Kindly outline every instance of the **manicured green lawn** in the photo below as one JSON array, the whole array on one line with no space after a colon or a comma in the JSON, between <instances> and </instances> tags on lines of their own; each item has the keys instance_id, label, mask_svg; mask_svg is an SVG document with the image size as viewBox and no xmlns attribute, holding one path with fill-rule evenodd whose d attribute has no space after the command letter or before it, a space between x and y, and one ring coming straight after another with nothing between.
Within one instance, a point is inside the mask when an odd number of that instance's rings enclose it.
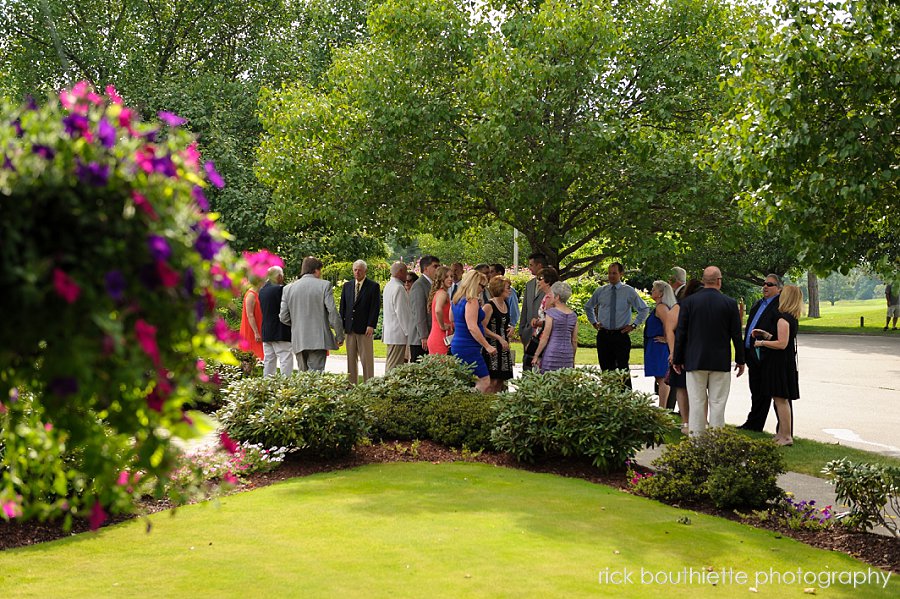
<instances>
[{"instance_id":1,"label":"manicured green lawn","mask_svg":"<svg viewBox=\"0 0 900 599\"><path fill-rule=\"evenodd\" d=\"M0 597L590 597L803 596L803 588L816 587L815 576L870 571L867 566L844 555L815 549L766 531L670 507L580 480L469 463L441 464L413 463L377 465L292 480L266 488L226 497L219 502L182 508L174 515L154 514L151 534L139 520L51 543L0 553ZM900 583L874 584L874 570L870 582L855 589L835 583L817 593L829 597L885 597L900 594ZM651 584L647 576L673 577L693 570L694 584ZM710 572L732 571L732 579L711 585ZM802 578L789 584L775 582L773 576L798 577ZM691 524L677 522L686 515Z\"/></svg>"},{"instance_id":2,"label":"manicured green lawn","mask_svg":"<svg viewBox=\"0 0 900 599\"><path fill-rule=\"evenodd\" d=\"M882 335L896 334L900 332L882 332L885 323L886 305L884 298L868 300L842 300L837 302L832 307L828 301L820 301L820 308L821 318L812 319L807 317L800 317L800 332L817 333L874 334ZM865 328L860 328L860 317L864 317ZM809 307L804 307L805 314Z\"/></svg>"},{"instance_id":3,"label":"manicured green lawn","mask_svg":"<svg viewBox=\"0 0 900 599\"><path fill-rule=\"evenodd\" d=\"M576 352L575 363L579 365L597 365L597 352L596 348L584 347L579 347ZM386 347L381 341L376 339L373 343L373 352L375 357L380 358L386 358ZM634 348L631 353L630 364L635 365L643 365L643 349ZM521 342L512 342L511 347L516 351L516 360L520 365L522 362L523 351ZM338 355L346 355L346 347L342 346L339 350L333 352Z\"/></svg>"}]
</instances>

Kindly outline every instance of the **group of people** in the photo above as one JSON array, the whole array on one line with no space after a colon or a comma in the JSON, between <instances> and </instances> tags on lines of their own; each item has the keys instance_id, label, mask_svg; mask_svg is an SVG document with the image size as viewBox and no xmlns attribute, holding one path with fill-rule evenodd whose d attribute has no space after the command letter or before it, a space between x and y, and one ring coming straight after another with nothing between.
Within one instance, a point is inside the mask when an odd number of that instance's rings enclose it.
<instances>
[{"instance_id":1,"label":"group of people","mask_svg":"<svg viewBox=\"0 0 900 599\"><path fill-rule=\"evenodd\" d=\"M353 279L345 283L336 306L331 284L321 279L322 262L313 257L304 258L299 279L285 286L282 268L270 267L265 285L245 295L241 332L264 363L264 376L293 373L295 359L300 370L324 370L327 351L337 349L346 339L349 379L355 383L374 375L373 336L383 310L382 339L387 351L385 371L426 354L451 354L472 366L480 392L499 392L512 377L516 359L509 343L517 328L524 347L523 369L543 372L574 366L578 337L578 316L568 303L573 291L541 253L530 255L528 266L534 277L527 282L521 306L502 265L479 265L465 273L461 263L444 266L436 256L423 256L419 261L420 274L414 279L405 262L396 262L390 267L391 278L383 290L367 276L367 264L360 259L353 264ZM724 424L724 411L731 382L732 347L738 377L748 366L752 407L743 428L761 431L773 401L778 419L777 443L792 444L792 401L799 397L796 357L797 320L802 308L802 297L796 285L783 287L778 275L768 275L763 286L763 298L751 308L743 335L737 302L721 293L722 275L717 267L707 267L701 280L686 281L686 271L676 266L669 281L654 281L650 294L656 305L652 311L634 288L622 282L624 267L618 261L607 268L609 284L599 287L584 306L587 320L597 330L597 352L600 369L624 371L623 384L629 387L630 333L644 325L645 373L658 383L660 405L668 408L673 393L685 428L692 434Z\"/></svg>"}]
</instances>

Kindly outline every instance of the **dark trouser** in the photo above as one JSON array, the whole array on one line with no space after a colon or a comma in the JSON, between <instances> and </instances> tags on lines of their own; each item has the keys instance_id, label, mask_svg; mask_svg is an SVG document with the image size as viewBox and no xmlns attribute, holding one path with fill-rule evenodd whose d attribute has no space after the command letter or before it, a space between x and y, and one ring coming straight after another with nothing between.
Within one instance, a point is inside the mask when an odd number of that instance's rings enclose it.
<instances>
[{"instance_id":1,"label":"dark trouser","mask_svg":"<svg viewBox=\"0 0 900 599\"><path fill-rule=\"evenodd\" d=\"M597 332L597 349L599 365L602 371L613 370L624 370L629 373L629 363L631 347L631 343L629 335L617 330L613 331L602 329ZM626 387L632 388L630 373L625 378Z\"/></svg>"},{"instance_id":2,"label":"dark trouser","mask_svg":"<svg viewBox=\"0 0 900 599\"><path fill-rule=\"evenodd\" d=\"M764 369L755 356L750 357L749 353L755 352L754 348L748 349L747 367L748 379L751 396L751 409L742 428L757 431L763 431L769 411L772 405L772 398L767 392L764 380Z\"/></svg>"},{"instance_id":3,"label":"dark trouser","mask_svg":"<svg viewBox=\"0 0 900 599\"><path fill-rule=\"evenodd\" d=\"M410 361L414 363L418 361L421 356L428 355L428 351L422 348L421 343L417 344L410 345Z\"/></svg>"}]
</instances>

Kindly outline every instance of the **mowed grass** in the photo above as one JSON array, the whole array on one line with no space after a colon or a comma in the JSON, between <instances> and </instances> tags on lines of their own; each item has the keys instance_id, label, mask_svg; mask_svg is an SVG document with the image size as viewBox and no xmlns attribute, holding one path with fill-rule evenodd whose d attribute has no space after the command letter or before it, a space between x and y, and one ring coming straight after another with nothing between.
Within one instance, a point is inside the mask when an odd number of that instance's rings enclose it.
<instances>
[{"instance_id":1,"label":"mowed grass","mask_svg":"<svg viewBox=\"0 0 900 599\"><path fill-rule=\"evenodd\" d=\"M152 533L138 520L50 543L0 553L0 597L368 597L732 597L749 593L761 597L803 596L803 589L821 585L800 579L788 584L783 577L870 574L858 588L835 583L818 593L830 597L883 597L900 595L900 583L890 580L886 589L874 577L880 573L843 554L814 549L787 538L722 519L677 509L584 481L477 464L400 463L376 465L300 478L204 504L152 516ZM698 581L708 570L732 572L732 580ZM692 568L694 583L674 578Z\"/></svg>"},{"instance_id":2,"label":"mowed grass","mask_svg":"<svg viewBox=\"0 0 900 599\"><path fill-rule=\"evenodd\" d=\"M806 316L800 318L799 333L833 333L871 335L887 335L900 333L896 331L883 332L887 307L884 298L868 300L840 300L833 306L827 301L820 301L820 308L821 318L810 318ZM860 327L860 317L864 318L865 327ZM808 313L808 306L804 306L804 314Z\"/></svg>"},{"instance_id":3,"label":"mowed grass","mask_svg":"<svg viewBox=\"0 0 900 599\"><path fill-rule=\"evenodd\" d=\"M575 361L576 365L598 365L596 348L588 347L579 347L576 351ZM386 347L379 339L373 340L373 353L376 358L386 358ZM630 365L642 365L644 361L643 358L643 349L637 348L633 348L631 352ZM516 353L516 360L518 364L522 365L523 348L521 342L512 342L511 347ZM334 352L336 355L346 355L346 346L343 346Z\"/></svg>"}]
</instances>

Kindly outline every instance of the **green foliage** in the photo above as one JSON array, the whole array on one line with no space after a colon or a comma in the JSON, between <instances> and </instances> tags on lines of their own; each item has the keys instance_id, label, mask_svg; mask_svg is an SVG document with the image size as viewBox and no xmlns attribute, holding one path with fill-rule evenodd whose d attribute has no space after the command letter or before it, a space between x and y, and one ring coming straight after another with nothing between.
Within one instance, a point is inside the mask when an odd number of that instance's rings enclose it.
<instances>
[{"instance_id":1,"label":"green foliage","mask_svg":"<svg viewBox=\"0 0 900 599\"><path fill-rule=\"evenodd\" d=\"M521 461L529 461L541 456L558 456L590 459L595 466L606 471L619 468L642 447L663 443L665 434L675 426L671 414L654 406L649 395L633 391L623 384L621 374L616 372L601 372L595 368L577 368L538 374L526 371L513 392L499 396L499 413L492 439L496 448L510 453Z\"/></svg>"},{"instance_id":2,"label":"green foliage","mask_svg":"<svg viewBox=\"0 0 900 599\"><path fill-rule=\"evenodd\" d=\"M43 106L0 107L0 141L5 165L0 170L0 284L4 289L0 310L16 326L0 328L0 398L10 421L4 433L12 438L20 422L27 421L23 402L12 401L22 387L34 391L42 419L56 431L54 439L83 453L77 469L88 483L67 495L69 513L84 515L91 509L99 522L106 506L120 509L124 501L115 484L122 470L134 468L153 480L163 478L175 462L171 435L186 437L195 433L181 407L190 400L197 374L196 359L231 360L223 342L232 338L215 307L230 300L238 262L226 243L227 235L195 199L208 184L193 138L177 126L143 122L113 94L101 98L82 82ZM0 469L0 500L13 500L25 461L37 456L9 452ZM59 516L59 505L38 501L21 507L24 518ZM69 476L57 460L59 478ZM7 449L20 441L8 437Z\"/></svg>"},{"instance_id":3,"label":"green foliage","mask_svg":"<svg viewBox=\"0 0 900 599\"><path fill-rule=\"evenodd\" d=\"M340 291L338 284L349 280L353 278L352 265L353 261L345 261L343 262L335 262L325 265L322 270L322 278L332 283L337 291L339 299Z\"/></svg>"},{"instance_id":4,"label":"green foliage","mask_svg":"<svg viewBox=\"0 0 900 599\"><path fill-rule=\"evenodd\" d=\"M831 0L771 2L772 12L747 29L748 37L728 49L731 66L722 82L731 97L730 109L714 130L716 146L706 159L728 177L740 192L742 205L768 227L794 237L805 261L820 272L841 269L865 259L880 265L879 270L888 271L899 264L896 249L900 240L900 212L889 208L897 205L898 157L897 115L900 63L897 59L897 29L900 24L900 6L890 0L861 0L849 3Z\"/></svg>"},{"instance_id":5,"label":"green foliage","mask_svg":"<svg viewBox=\"0 0 900 599\"><path fill-rule=\"evenodd\" d=\"M427 232L438 239L423 238L423 244L458 238L475 226L499 221L519 230L533 250L544 251L567 279L614 255L671 255L673 240L691 236L706 225L709 214L728 210L730 193L692 161L702 142L703 116L721 113L723 97L716 76L724 67L719 48L745 26L733 3L713 0L611 3L576 2L508 3L492 14L495 24L456 0L389 0L373 4L368 16L369 37L338 52L319 85L299 84L263 92L260 117L266 132L259 150L258 176L274 190L270 222L287 229L323 222L334 229L387 234L397 230Z\"/></svg>"},{"instance_id":6,"label":"green foliage","mask_svg":"<svg viewBox=\"0 0 900 599\"><path fill-rule=\"evenodd\" d=\"M655 476L638 480L635 487L638 492L653 498L668 502L694 501L711 503L719 509L742 507L761 507L768 501L779 498L783 493L777 485L777 476L785 471L784 460L775 444L769 439L754 440L728 428L710 429L702 435L690 437L675 445L667 445L664 454L653 462L658 471Z\"/></svg>"},{"instance_id":7,"label":"green foliage","mask_svg":"<svg viewBox=\"0 0 900 599\"><path fill-rule=\"evenodd\" d=\"M227 403L217 414L223 428L232 439L270 446L283 446L303 451L315 456L334 456L347 454L357 441L368 434L370 416L365 406L350 394L351 387L345 375L309 371L295 373L290 377L279 376L243 379L230 385L223 393Z\"/></svg>"},{"instance_id":8,"label":"green foliage","mask_svg":"<svg viewBox=\"0 0 900 599\"><path fill-rule=\"evenodd\" d=\"M496 425L497 409L495 397L484 395L473 390L459 391L432 400L426 419L428 437L434 441L448 446L463 448L477 452L492 449L491 432Z\"/></svg>"},{"instance_id":9,"label":"green foliage","mask_svg":"<svg viewBox=\"0 0 900 599\"><path fill-rule=\"evenodd\" d=\"M896 537L900 538L900 529L895 514L900 514L900 467L882 464L854 463L846 459L842 459L828 462L822 472L832 480L838 500L844 502L850 507L850 512L841 521L850 526L866 530L878 525L883 526Z\"/></svg>"},{"instance_id":10,"label":"green foliage","mask_svg":"<svg viewBox=\"0 0 900 599\"><path fill-rule=\"evenodd\" d=\"M415 363L401 365L391 370L384 377L370 379L353 390L353 396L370 408L375 420L372 432L374 438L406 440L428 438L428 416L432 411L434 402L456 393L469 390L473 383L472 367L449 355L427 355Z\"/></svg>"}]
</instances>

